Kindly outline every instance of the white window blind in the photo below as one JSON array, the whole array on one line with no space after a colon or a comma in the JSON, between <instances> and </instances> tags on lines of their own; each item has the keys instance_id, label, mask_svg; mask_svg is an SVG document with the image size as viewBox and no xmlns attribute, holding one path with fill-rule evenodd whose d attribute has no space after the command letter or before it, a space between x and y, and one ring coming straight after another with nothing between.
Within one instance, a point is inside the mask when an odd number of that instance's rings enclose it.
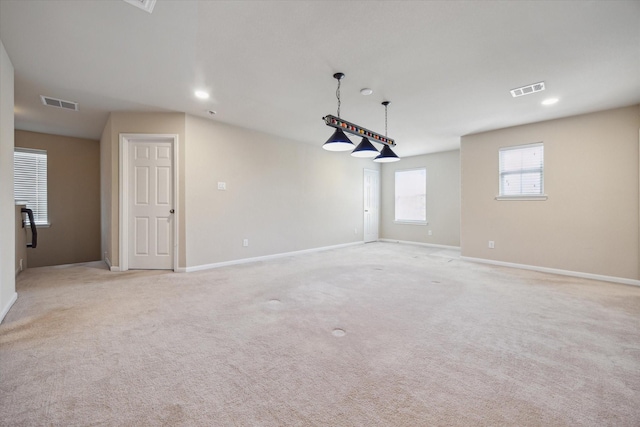
<instances>
[{"instance_id":1,"label":"white window blind","mask_svg":"<svg viewBox=\"0 0 640 427\"><path fill-rule=\"evenodd\" d=\"M543 143L536 143L499 149L500 196L542 196L544 193L544 168Z\"/></svg>"},{"instance_id":2,"label":"white window blind","mask_svg":"<svg viewBox=\"0 0 640 427\"><path fill-rule=\"evenodd\" d=\"M403 170L395 172L395 222L422 223L426 223L426 168L421 169Z\"/></svg>"},{"instance_id":3,"label":"white window blind","mask_svg":"<svg viewBox=\"0 0 640 427\"><path fill-rule=\"evenodd\" d=\"M20 148L15 148L14 153L14 196L16 201L22 201L26 202L27 208L32 209L36 225L48 225L47 190L47 152L44 150L40 150Z\"/></svg>"}]
</instances>

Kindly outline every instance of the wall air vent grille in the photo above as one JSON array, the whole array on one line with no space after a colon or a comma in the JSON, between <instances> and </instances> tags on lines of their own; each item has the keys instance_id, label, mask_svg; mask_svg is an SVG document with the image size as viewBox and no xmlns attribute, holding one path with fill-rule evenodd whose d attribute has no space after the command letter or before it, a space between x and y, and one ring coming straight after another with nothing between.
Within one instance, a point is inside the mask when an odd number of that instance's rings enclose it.
<instances>
[{"instance_id":1,"label":"wall air vent grille","mask_svg":"<svg viewBox=\"0 0 640 427\"><path fill-rule=\"evenodd\" d=\"M78 107L78 103L73 102L45 96L40 95L43 105L59 108L75 111L79 111Z\"/></svg>"},{"instance_id":2,"label":"wall air vent grille","mask_svg":"<svg viewBox=\"0 0 640 427\"><path fill-rule=\"evenodd\" d=\"M149 13L152 13L154 7L156 2L156 0L122 0Z\"/></svg>"},{"instance_id":3,"label":"wall air vent grille","mask_svg":"<svg viewBox=\"0 0 640 427\"><path fill-rule=\"evenodd\" d=\"M539 82L534 84L533 84L513 89L510 92L513 97L518 97L538 92L545 90L545 82Z\"/></svg>"}]
</instances>

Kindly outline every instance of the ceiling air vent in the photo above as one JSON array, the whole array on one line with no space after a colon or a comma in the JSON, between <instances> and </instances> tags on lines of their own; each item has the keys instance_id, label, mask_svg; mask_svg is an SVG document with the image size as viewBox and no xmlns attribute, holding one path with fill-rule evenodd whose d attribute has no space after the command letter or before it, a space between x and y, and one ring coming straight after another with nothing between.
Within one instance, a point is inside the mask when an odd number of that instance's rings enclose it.
<instances>
[{"instance_id":1,"label":"ceiling air vent","mask_svg":"<svg viewBox=\"0 0 640 427\"><path fill-rule=\"evenodd\" d=\"M149 13L152 13L154 7L156 2L156 0L122 0Z\"/></svg>"},{"instance_id":2,"label":"ceiling air vent","mask_svg":"<svg viewBox=\"0 0 640 427\"><path fill-rule=\"evenodd\" d=\"M40 95L41 99L44 105L65 109L69 110L78 111L78 103L63 100L44 96Z\"/></svg>"},{"instance_id":3,"label":"ceiling air vent","mask_svg":"<svg viewBox=\"0 0 640 427\"><path fill-rule=\"evenodd\" d=\"M545 82L539 82L537 83L517 88L510 90L511 94L514 98L538 92L545 90Z\"/></svg>"}]
</instances>

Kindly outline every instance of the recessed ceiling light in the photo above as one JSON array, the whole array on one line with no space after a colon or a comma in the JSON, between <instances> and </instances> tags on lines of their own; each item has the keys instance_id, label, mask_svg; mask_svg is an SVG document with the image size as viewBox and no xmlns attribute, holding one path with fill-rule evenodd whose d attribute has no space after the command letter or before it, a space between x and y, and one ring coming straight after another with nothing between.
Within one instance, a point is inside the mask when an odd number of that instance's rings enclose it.
<instances>
[{"instance_id":1,"label":"recessed ceiling light","mask_svg":"<svg viewBox=\"0 0 640 427\"><path fill-rule=\"evenodd\" d=\"M195 92L195 96L201 99L207 99L209 98L209 94L207 92L200 90L196 91Z\"/></svg>"},{"instance_id":2,"label":"recessed ceiling light","mask_svg":"<svg viewBox=\"0 0 640 427\"><path fill-rule=\"evenodd\" d=\"M543 101L542 100L542 105L552 105L558 102L560 100L557 98L549 98Z\"/></svg>"},{"instance_id":3,"label":"recessed ceiling light","mask_svg":"<svg viewBox=\"0 0 640 427\"><path fill-rule=\"evenodd\" d=\"M360 90L360 93L365 96L371 95L373 92L373 90L369 88L364 88Z\"/></svg>"}]
</instances>

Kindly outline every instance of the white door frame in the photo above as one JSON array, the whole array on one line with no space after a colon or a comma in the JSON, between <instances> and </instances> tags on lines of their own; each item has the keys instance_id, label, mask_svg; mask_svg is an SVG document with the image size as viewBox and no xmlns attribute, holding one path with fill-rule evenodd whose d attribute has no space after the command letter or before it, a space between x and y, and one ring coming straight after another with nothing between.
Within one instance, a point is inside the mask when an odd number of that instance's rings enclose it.
<instances>
[{"instance_id":1,"label":"white door frame","mask_svg":"<svg viewBox=\"0 0 640 427\"><path fill-rule=\"evenodd\" d=\"M176 208L179 199L178 194L178 148L179 140L177 134L137 134L123 133L119 135L120 144L119 142L119 257L120 271L127 271L129 268L129 220L128 222L129 212L128 200L129 192L129 143L132 141L142 141L149 140L169 142L172 144L172 174L173 208L175 212L173 215L172 227L173 241L173 251L172 270L176 272L178 268L179 216L180 212Z\"/></svg>"},{"instance_id":2,"label":"white door frame","mask_svg":"<svg viewBox=\"0 0 640 427\"><path fill-rule=\"evenodd\" d=\"M365 232L366 226L366 221L367 211L366 213L363 205L363 239L365 243L379 240L380 236L379 230L380 226L380 210L381 206L380 199L380 175L381 175L379 170L364 168L363 171L363 193L365 188L366 178L366 174L372 172L376 174L378 178L377 180L376 197L375 196L376 204L376 227L377 225L376 240L366 240L366 236ZM367 195L363 194L363 204L366 200L366 196Z\"/></svg>"}]
</instances>

